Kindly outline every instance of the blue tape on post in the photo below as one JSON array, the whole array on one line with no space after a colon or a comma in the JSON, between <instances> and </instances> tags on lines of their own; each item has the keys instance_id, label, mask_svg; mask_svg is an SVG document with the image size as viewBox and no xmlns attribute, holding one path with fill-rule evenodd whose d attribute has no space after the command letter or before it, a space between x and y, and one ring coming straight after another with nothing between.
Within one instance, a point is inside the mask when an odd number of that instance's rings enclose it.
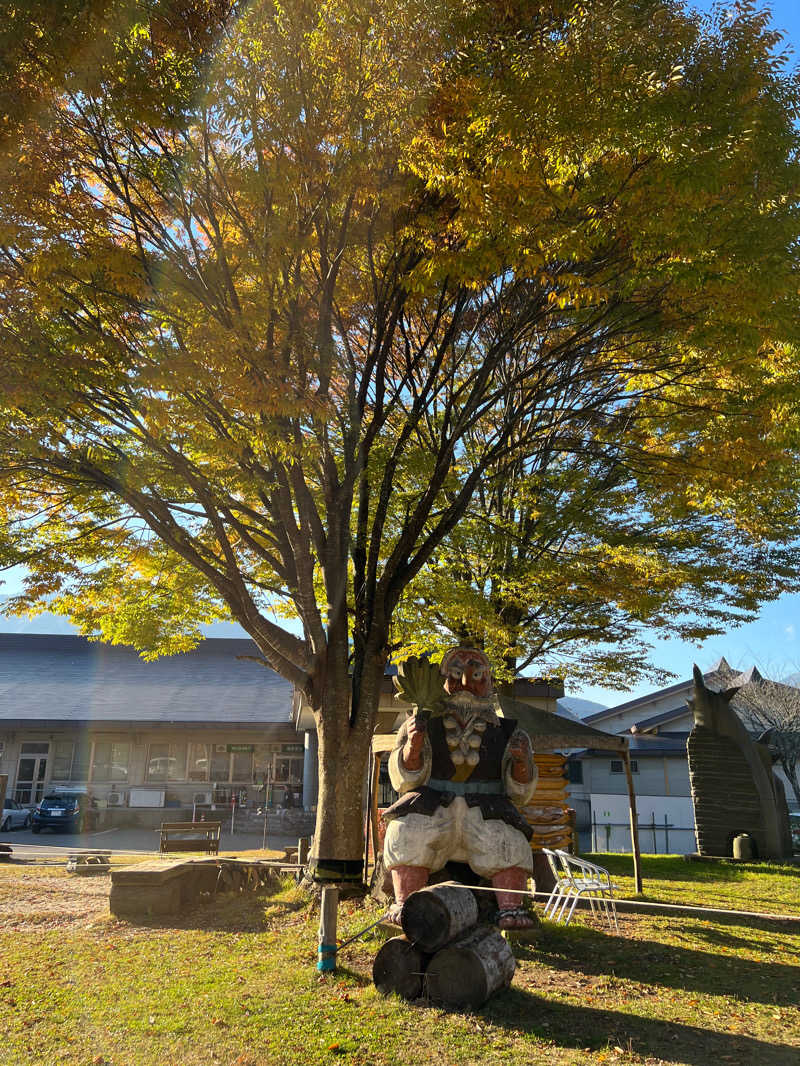
<instances>
[{"instance_id":1,"label":"blue tape on post","mask_svg":"<svg viewBox=\"0 0 800 1066\"><path fill-rule=\"evenodd\" d=\"M336 966L337 945L333 944L324 944L320 943L318 950L318 959L317 968L319 972L331 972L335 970Z\"/></svg>"}]
</instances>

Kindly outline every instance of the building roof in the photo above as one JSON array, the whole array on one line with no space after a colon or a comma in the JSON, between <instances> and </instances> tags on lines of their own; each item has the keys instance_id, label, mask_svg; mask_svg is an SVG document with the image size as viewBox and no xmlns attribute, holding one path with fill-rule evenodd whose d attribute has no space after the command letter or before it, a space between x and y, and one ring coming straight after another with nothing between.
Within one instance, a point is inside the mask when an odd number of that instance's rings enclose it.
<instances>
[{"instance_id":1,"label":"building roof","mask_svg":"<svg viewBox=\"0 0 800 1066\"><path fill-rule=\"evenodd\" d=\"M634 736L630 737L629 752L631 757L637 759L649 757L662 757L669 754L679 755L685 758L687 741L689 733L676 733L654 736L650 735L640 736ZM575 753L572 758L587 758L599 754L608 755L607 751L601 751L593 747Z\"/></svg>"},{"instance_id":2,"label":"building roof","mask_svg":"<svg viewBox=\"0 0 800 1066\"><path fill-rule=\"evenodd\" d=\"M0 725L156 724L193 723L200 725L291 725L291 684L258 662L236 656L259 656L257 646L249 639L207 639L192 651L146 663L131 648L91 642L83 636L0 633Z\"/></svg>"},{"instance_id":3,"label":"building roof","mask_svg":"<svg viewBox=\"0 0 800 1066\"><path fill-rule=\"evenodd\" d=\"M639 706L647 706L655 700L674 695L678 699L685 700L687 694L691 694L695 682L690 678L587 716L583 720L588 723L601 722L607 718L636 709ZM716 691L730 687L742 687L749 683L759 682L763 680L755 667L751 667L748 671L740 672L733 670L723 656L703 674L704 681L708 687ZM678 713L685 713L688 708L682 703L679 710L665 712L666 720ZM657 716L647 718L636 724L643 728L645 723L649 726L656 723Z\"/></svg>"},{"instance_id":4,"label":"building roof","mask_svg":"<svg viewBox=\"0 0 800 1066\"><path fill-rule=\"evenodd\" d=\"M529 734L535 750L546 751L560 751L591 745L595 748L623 752L629 747L629 735L609 734L577 720L530 706L512 698L501 695L500 702L504 715L517 720L522 728Z\"/></svg>"},{"instance_id":5,"label":"building roof","mask_svg":"<svg viewBox=\"0 0 800 1066\"><path fill-rule=\"evenodd\" d=\"M691 709L684 701L684 704L676 708L642 719L631 726L630 733L646 733L652 730L657 730L661 732L660 728L662 725L687 716L691 716Z\"/></svg>"}]
</instances>

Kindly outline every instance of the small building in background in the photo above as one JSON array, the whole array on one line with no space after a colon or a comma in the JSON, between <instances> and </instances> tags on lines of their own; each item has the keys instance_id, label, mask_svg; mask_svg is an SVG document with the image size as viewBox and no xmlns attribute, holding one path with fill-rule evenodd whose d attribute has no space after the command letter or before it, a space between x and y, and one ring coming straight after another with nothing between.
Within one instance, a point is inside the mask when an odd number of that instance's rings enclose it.
<instances>
[{"instance_id":1,"label":"small building in background","mask_svg":"<svg viewBox=\"0 0 800 1066\"><path fill-rule=\"evenodd\" d=\"M0 772L8 775L8 796L31 807L50 791L88 792L101 824L157 824L164 818L163 808L198 809L259 806L266 799L276 807L289 802L302 807L306 738L292 724L292 686L254 659L259 651L250 639L207 639L190 652L145 663L132 648L92 642L79 635L0 633Z\"/></svg>"},{"instance_id":2,"label":"small building in background","mask_svg":"<svg viewBox=\"0 0 800 1066\"><path fill-rule=\"evenodd\" d=\"M697 850L694 807L692 798L686 745L695 720L687 702L693 695L694 681L688 679L610 708L586 716L583 721L606 731L630 736L630 751L637 801L640 847L643 852L688 854ZM587 749L572 754L569 763L571 801L576 810L580 849L584 851L630 851L630 840L626 780L622 763L607 752ZM752 684L761 678L754 669L742 673L734 671L723 657L703 675L706 685L716 689ZM786 782L787 797L792 798L791 790ZM776 767L775 774L787 781Z\"/></svg>"}]
</instances>

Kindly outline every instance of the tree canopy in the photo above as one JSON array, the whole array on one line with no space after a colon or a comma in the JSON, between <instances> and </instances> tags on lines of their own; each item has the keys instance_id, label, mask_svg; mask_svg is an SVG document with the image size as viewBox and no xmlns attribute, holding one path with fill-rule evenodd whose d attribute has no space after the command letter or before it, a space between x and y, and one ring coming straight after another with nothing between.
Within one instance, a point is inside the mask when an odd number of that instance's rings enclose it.
<instances>
[{"instance_id":1,"label":"tree canopy","mask_svg":"<svg viewBox=\"0 0 800 1066\"><path fill-rule=\"evenodd\" d=\"M685 608L746 609L794 579L780 546L797 533L797 83L774 54L777 38L748 3L710 24L670 0L433 0L292 0L242 5L134 1L93 7L89 21L36 18L40 4L8 23L16 76L27 105L12 116L2 147L0 227L0 509L0 563L26 565L30 575L13 609L61 609L87 629L154 655L189 647L202 620L230 615L251 634L269 665L300 687L315 713L322 748L317 857L360 856L360 781L387 657L413 625L413 604L460 600L459 581L474 591L453 624L470 626L491 583L523 613L497 644L512 659L525 613L561 639L622 638L636 618L668 622ZM587 614L584 630L558 625Z\"/></svg>"}]
</instances>

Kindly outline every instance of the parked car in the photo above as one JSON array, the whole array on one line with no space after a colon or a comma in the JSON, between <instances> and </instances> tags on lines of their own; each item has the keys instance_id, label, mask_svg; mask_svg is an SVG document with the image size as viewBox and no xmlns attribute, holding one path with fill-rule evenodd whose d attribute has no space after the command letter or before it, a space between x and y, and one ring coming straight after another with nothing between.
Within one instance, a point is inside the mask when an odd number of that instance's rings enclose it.
<instances>
[{"instance_id":1,"label":"parked car","mask_svg":"<svg viewBox=\"0 0 800 1066\"><path fill-rule=\"evenodd\" d=\"M31 815L29 810L11 798L5 800L2 813L2 818L0 818L0 831L6 832L14 828L28 828L31 823Z\"/></svg>"},{"instance_id":2,"label":"parked car","mask_svg":"<svg viewBox=\"0 0 800 1066\"><path fill-rule=\"evenodd\" d=\"M86 803L86 796L78 793L59 793L46 795L34 811L32 823L32 833L39 833L44 827L69 832L81 832L84 826Z\"/></svg>"},{"instance_id":3,"label":"parked car","mask_svg":"<svg viewBox=\"0 0 800 1066\"><path fill-rule=\"evenodd\" d=\"M800 812L790 812L789 817L793 849L795 853L800 853Z\"/></svg>"}]
</instances>

